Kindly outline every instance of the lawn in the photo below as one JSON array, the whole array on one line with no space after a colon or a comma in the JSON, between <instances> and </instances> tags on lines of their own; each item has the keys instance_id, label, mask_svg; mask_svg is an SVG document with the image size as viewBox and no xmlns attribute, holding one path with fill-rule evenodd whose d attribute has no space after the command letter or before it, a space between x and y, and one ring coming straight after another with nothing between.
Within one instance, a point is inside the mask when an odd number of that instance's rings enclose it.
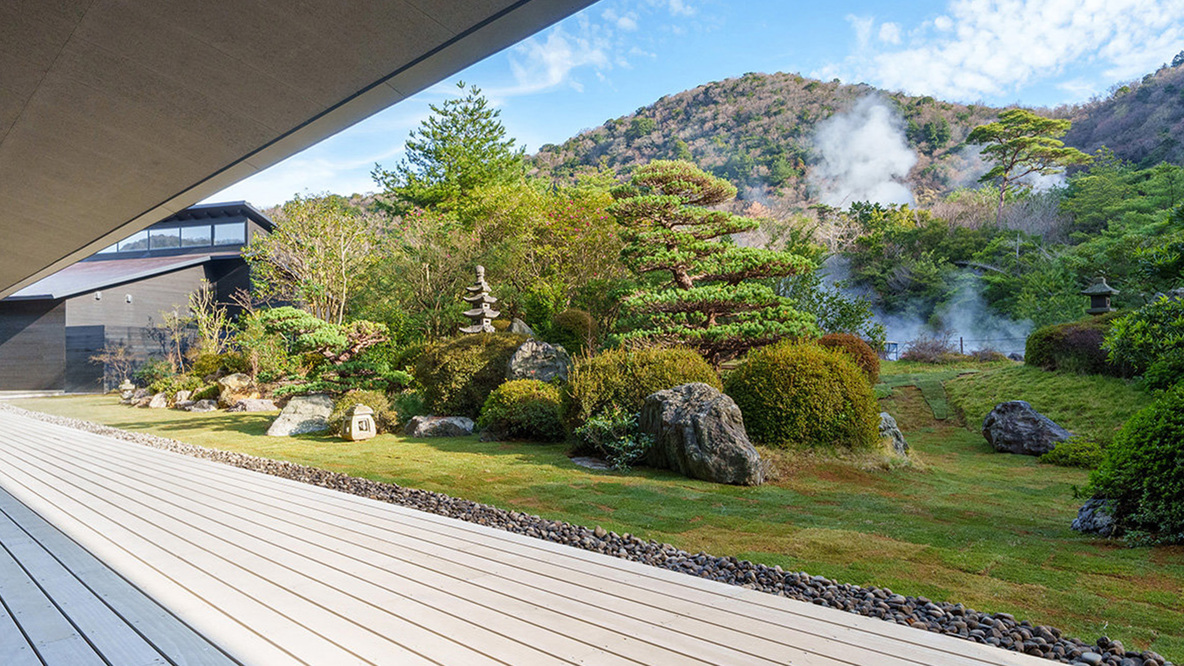
<instances>
[{"instance_id":1,"label":"lawn","mask_svg":"<svg viewBox=\"0 0 1184 666\"><path fill-rule=\"evenodd\" d=\"M1184 548L1128 549L1116 543L1081 536L1068 529L1079 503L1072 490L1087 483L1088 472L1039 464L1034 458L994 453L977 432L961 425L955 405L970 405L970 420L981 419L974 410L1015 386L1060 395L1037 375L1026 376L1013 367L932 368L885 365L882 406L897 418L921 464L887 470L815 455L777 456L777 480L758 488L719 486L643 468L626 473L587 470L570 463L563 445L479 442L476 438L415 440L389 434L358 444L326 437L270 438L263 436L270 414L198 414L127 408L112 397L67 397L16 401L19 406L153 433L201 445L280 459L445 493L510 509L670 542L688 551L730 555L859 584L886 586L900 593L950 601L1059 627L1089 641L1101 634L1184 661ZM1108 402L1080 404L1063 397L1045 407L1056 418L1057 410L1078 410L1065 426L1112 429L1108 423L1138 406L1122 382L1091 387L1117 391ZM948 401L941 382L954 389ZM1110 408L1118 417L1098 416Z\"/></svg>"}]
</instances>

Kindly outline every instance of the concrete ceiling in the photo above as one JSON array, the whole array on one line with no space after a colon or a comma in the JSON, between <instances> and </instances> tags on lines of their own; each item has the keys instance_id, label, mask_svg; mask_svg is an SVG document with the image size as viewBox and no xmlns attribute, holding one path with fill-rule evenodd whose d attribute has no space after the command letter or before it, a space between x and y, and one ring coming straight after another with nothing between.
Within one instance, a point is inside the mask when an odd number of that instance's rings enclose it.
<instances>
[{"instance_id":1,"label":"concrete ceiling","mask_svg":"<svg viewBox=\"0 0 1184 666\"><path fill-rule=\"evenodd\" d=\"M595 0L118 0L6 0L0 3L0 298L271 165L428 86L586 6Z\"/></svg>"}]
</instances>

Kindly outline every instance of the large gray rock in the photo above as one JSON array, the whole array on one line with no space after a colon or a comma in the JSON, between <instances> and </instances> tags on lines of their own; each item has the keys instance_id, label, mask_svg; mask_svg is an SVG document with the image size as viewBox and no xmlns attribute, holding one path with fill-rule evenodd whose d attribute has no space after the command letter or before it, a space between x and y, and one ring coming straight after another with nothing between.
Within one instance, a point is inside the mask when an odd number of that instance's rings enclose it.
<instances>
[{"instance_id":1,"label":"large gray rock","mask_svg":"<svg viewBox=\"0 0 1184 666\"><path fill-rule=\"evenodd\" d=\"M895 420L888 412L881 412L880 416L879 433L881 438L891 440L893 449L898 455L907 455L909 450L909 446Z\"/></svg>"},{"instance_id":2,"label":"large gray rock","mask_svg":"<svg viewBox=\"0 0 1184 666\"><path fill-rule=\"evenodd\" d=\"M241 399L227 409L228 412L257 412L274 411L280 408L271 400L267 399Z\"/></svg>"},{"instance_id":3,"label":"large gray rock","mask_svg":"<svg viewBox=\"0 0 1184 666\"><path fill-rule=\"evenodd\" d=\"M329 429L328 419L333 409L333 401L330 396L322 394L302 395L291 399L267 431L267 436L288 436L325 431Z\"/></svg>"},{"instance_id":4,"label":"large gray rock","mask_svg":"<svg viewBox=\"0 0 1184 666\"><path fill-rule=\"evenodd\" d=\"M161 392L153 395L146 405L146 407L153 409L162 409L168 407L168 397L165 393Z\"/></svg>"},{"instance_id":5,"label":"large gray rock","mask_svg":"<svg viewBox=\"0 0 1184 666\"><path fill-rule=\"evenodd\" d=\"M467 417L457 417L422 415L413 417L407 424L404 431L408 437L460 437L472 435L475 423Z\"/></svg>"},{"instance_id":6,"label":"large gray rock","mask_svg":"<svg viewBox=\"0 0 1184 666\"><path fill-rule=\"evenodd\" d=\"M525 335L535 337L535 333L531 327L522 320L518 318L513 318L510 325L509 330L510 333Z\"/></svg>"},{"instance_id":7,"label":"large gray rock","mask_svg":"<svg viewBox=\"0 0 1184 666\"><path fill-rule=\"evenodd\" d=\"M1067 440L1072 436L1070 432L1035 410L1026 401L1010 401L998 405L986 416L982 425L982 434L997 451L1030 455L1041 455L1050 451L1060 442Z\"/></svg>"},{"instance_id":8,"label":"large gray rock","mask_svg":"<svg viewBox=\"0 0 1184 666\"><path fill-rule=\"evenodd\" d=\"M182 391L177 391L173 398L173 403L181 402L185 402L190 400L193 392L189 390L180 390Z\"/></svg>"},{"instance_id":9,"label":"large gray rock","mask_svg":"<svg viewBox=\"0 0 1184 666\"><path fill-rule=\"evenodd\" d=\"M535 379L547 382L557 379L566 380L571 364L570 354L562 347L530 338L519 347L509 361L507 371L507 380Z\"/></svg>"},{"instance_id":10,"label":"large gray rock","mask_svg":"<svg viewBox=\"0 0 1184 666\"><path fill-rule=\"evenodd\" d=\"M1096 534L1103 537L1108 537L1113 534L1115 525L1111 513L1113 504L1111 500L1096 498L1088 500L1079 510L1077 518L1071 524L1072 529L1079 532Z\"/></svg>"},{"instance_id":11,"label":"large gray rock","mask_svg":"<svg viewBox=\"0 0 1184 666\"><path fill-rule=\"evenodd\" d=\"M212 399L204 399L190 403L186 408L185 406L186 411L202 413L215 411L218 409L218 405L216 401Z\"/></svg>"},{"instance_id":12,"label":"large gray rock","mask_svg":"<svg viewBox=\"0 0 1184 666\"><path fill-rule=\"evenodd\" d=\"M652 394L646 398L639 420L640 432L654 436L654 444L641 461L650 466L671 469L689 477L715 482L742 485L758 485L764 481L764 469L758 453L748 439L740 409L729 396L704 383L689 383Z\"/></svg>"},{"instance_id":13,"label":"large gray rock","mask_svg":"<svg viewBox=\"0 0 1184 666\"><path fill-rule=\"evenodd\" d=\"M243 373L234 373L221 378L217 382L219 390L218 404L227 409L243 399L256 399L260 397L259 392L254 389L251 377Z\"/></svg>"}]
</instances>

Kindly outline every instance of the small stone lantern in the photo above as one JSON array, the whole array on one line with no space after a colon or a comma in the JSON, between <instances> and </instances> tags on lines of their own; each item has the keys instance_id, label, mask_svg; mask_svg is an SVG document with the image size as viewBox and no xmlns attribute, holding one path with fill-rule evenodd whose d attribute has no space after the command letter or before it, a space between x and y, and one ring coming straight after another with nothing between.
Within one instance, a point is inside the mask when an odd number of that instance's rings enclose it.
<instances>
[{"instance_id":1,"label":"small stone lantern","mask_svg":"<svg viewBox=\"0 0 1184 666\"><path fill-rule=\"evenodd\" d=\"M1094 279L1093 283L1086 289L1079 293L1090 297L1090 306L1086 311L1087 313L1095 316L1114 311L1110 301L1111 297L1121 292L1114 289L1107 284L1104 277L1099 277Z\"/></svg>"},{"instance_id":2,"label":"small stone lantern","mask_svg":"<svg viewBox=\"0 0 1184 666\"><path fill-rule=\"evenodd\" d=\"M490 321L500 315L499 311L493 310L492 306L498 299L490 295L490 288L485 279L485 268L479 264L476 268L476 282L471 286L466 287L469 295L462 298L473 307L469 310L465 311L464 315L472 321L471 325L460 329L462 333L471 334L496 332Z\"/></svg>"},{"instance_id":3,"label":"small stone lantern","mask_svg":"<svg viewBox=\"0 0 1184 666\"><path fill-rule=\"evenodd\" d=\"M343 421L341 437L349 441L359 441L372 438L377 434L373 409L363 404L357 404L347 412Z\"/></svg>"}]
</instances>

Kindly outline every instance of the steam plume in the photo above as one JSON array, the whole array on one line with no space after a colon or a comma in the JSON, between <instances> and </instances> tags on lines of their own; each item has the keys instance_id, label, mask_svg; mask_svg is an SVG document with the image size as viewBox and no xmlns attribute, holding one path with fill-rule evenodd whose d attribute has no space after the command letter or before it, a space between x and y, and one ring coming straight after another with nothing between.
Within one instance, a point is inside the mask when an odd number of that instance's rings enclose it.
<instances>
[{"instance_id":1,"label":"steam plume","mask_svg":"<svg viewBox=\"0 0 1184 666\"><path fill-rule=\"evenodd\" d=\"M822 161L810 171L809 181L819 190L819 199L825 204L841 207L860 201L888 204L913 203L913 197L904 180L917 160L916 154L908 147L901 117L876 96L865 96L849 110L835 115L819 124L813 141Z\"/></svg>"}]
</instances>

